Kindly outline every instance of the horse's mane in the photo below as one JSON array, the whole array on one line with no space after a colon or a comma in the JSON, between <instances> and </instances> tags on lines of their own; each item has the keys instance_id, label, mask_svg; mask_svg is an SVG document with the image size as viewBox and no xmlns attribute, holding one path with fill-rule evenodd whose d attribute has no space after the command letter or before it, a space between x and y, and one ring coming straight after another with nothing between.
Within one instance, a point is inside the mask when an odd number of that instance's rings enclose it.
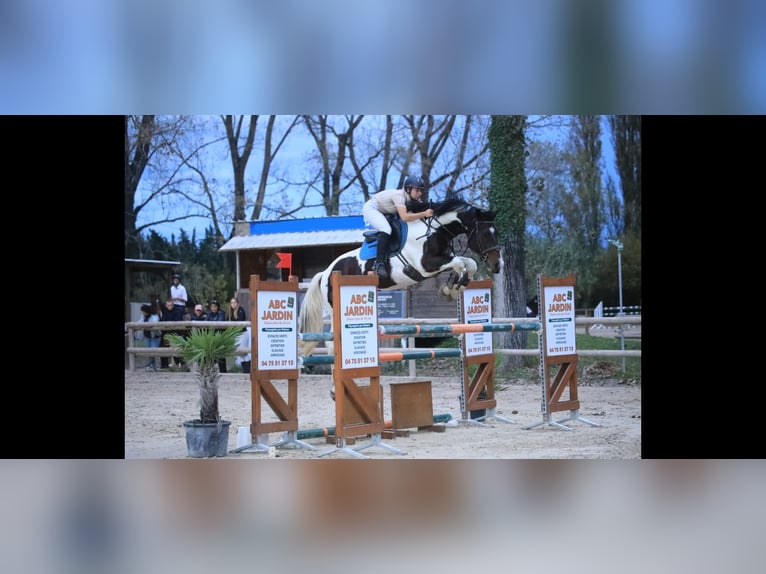
<instances>
[{"instance_id":1,"label":"horse's mane","mask_svg":"<svg viewBox=\"0 0 766 574\"><path fill-rule=\"evenodd\" d=\"M422 212L426 210L430 207L428 203L423 201L407 199L406 203L406 207L408 212L414 213L418 213Z\"/></svg>"},{"instance_id":2,"label":"horse's mane","mask_svg":"<svg viewBox=\"0 0 766 574\"><path fill-rule=\"evenodd\" d=\"M453 211L463 211L474 207L459 197L454 197L443 201L417 201L407 200L407 211L415 214L430 208L434 210L434 215L438 216Z\"/></svg>"},{"instance_id":3,"label":"horse's mane","mask_svg":"<svg viewBox=\"0 0 766 574\"><path fill-rule=\"evenodd\" d=\"M454 211L463 211L474 207L461 198L455 197L453 198L449 198L444 201L431 203L430 207L433 208L435 217Z\"/></svg>"},{"instance_id":4,"label":"horse's mane","mask_svg":"<svg viewBox=\"0 0 766 574\"><path fill-rule=\"evenodd\" d=\"M460 197L453 197L440 202L426 202L407 200L407 210L413 213L419 213L431 207L434 211L434 215L438 217L447 213L454 212L466 212L472 210L474 211L479 220L494 220L495 213L491 211L485 211L470 204Z\"/></svg>"}]
</instances>

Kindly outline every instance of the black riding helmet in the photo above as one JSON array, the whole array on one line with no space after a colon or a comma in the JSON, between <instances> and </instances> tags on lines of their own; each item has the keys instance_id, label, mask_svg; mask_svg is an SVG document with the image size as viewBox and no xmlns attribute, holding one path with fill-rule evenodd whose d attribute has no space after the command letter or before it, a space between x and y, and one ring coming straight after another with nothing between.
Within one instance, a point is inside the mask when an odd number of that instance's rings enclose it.
<instances>
[{"instance_id":1,"label":"black riding helmet","mask_svg":"<svg viewBox=\"0 0 766 574\"><path fill-rule=\"evenodd\" d=\"M407 192L411 187L415 187L425 191L426 186L424 179L420 176L413 176L411 175L406 177L404 183L403 187Z\"/></svg>"}]
</instances>

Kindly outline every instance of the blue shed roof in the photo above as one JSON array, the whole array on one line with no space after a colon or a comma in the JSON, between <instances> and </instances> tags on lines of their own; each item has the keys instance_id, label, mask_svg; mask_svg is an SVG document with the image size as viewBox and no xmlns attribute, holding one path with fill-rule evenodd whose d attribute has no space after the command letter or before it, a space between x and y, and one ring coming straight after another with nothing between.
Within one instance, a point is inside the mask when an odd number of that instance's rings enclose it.
<instances>
[{"instance_id":1,"label":"blue shed roof","mask_svg":"<svg viewBox=\"0 0 766 574\"><path fill-rule=\"evenodd\" d=\"M337 216L286 220L250 222L250 235L281 233L354 230L366 227L362 215L355 215L353 216Z\"/></svg>"},{"instance_id":2,"label":"blue shed roof","mask_svg":"<svg viewBox=\"0 0 766 574\"><path fill-rule=\"evenodd\" d=\"M288 220L251 222L249 226L249 236L234 236L222 246L218 251L234 251L254 249L266 249L328 245L360 245L363 240L363 233L367 228L361 215L353 216L338 216Z\"/></svg>"}]
</instances>

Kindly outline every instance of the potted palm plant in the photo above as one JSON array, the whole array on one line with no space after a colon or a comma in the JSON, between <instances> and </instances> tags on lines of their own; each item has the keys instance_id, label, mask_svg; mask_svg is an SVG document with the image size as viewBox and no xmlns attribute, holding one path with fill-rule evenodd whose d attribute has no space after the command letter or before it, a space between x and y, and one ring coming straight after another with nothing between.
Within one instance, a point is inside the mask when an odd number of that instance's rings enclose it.
<instances>
[{"instance_id":1,"label":"potted palm plant","mask_svg":"<svg viewBox=\"0 0 766 574\"><path fill-rule=\"evenodd\" d=\"M167 336L170 346L176 349L181 357L185 360L199 387L200 399L200 418L184 422L189 456L197 458L219 456L226 456L228 447L228 434L231 421L221 420L218 407L218 393L220 374L218 361L233 355L238 347L238 339L244 328L237 326L233 326L225 329L207 329L193 328L187 336L171 334Z\"/></svg>"}]
</instances>

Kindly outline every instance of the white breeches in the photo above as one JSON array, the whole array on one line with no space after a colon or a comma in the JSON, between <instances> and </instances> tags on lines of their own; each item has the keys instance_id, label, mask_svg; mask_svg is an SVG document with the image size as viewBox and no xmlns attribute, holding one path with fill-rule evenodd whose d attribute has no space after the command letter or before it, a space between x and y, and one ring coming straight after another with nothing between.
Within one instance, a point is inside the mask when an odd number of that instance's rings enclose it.
<instances>
[{"instance_id":1,"label":"white breeches","mask_svg":"<svg viewBox=\"0 0 766 574\"><path fill-rule=\"evenodd\" d=\"M367 223L379 231L385 232L390 235L392 231L391 227L386 218L373 204L371 199L363 205L362 214Z\"/></svg>"}]
</instances>

